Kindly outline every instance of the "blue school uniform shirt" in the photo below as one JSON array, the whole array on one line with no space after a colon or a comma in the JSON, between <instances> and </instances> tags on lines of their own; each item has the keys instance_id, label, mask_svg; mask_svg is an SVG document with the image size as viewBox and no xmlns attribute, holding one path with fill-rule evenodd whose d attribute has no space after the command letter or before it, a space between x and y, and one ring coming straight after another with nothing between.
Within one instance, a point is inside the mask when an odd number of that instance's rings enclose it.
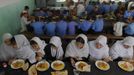
<instances>
[{"instance_id":1,"label":"blue school uniform shirt","mask_svg":"<svg viewBox=\"0 0 134 75\"><path fill-rule=\"evenodd\" d=\"M93 10L93 5L89 4L86 8L87 13L91 13Z\"/></svg>"},{"instance_id":2,"label":"blue school uniform shirt","mask_svg":"<svg viewBox=\"0 0 134 75\"><path fill-rule=\"evenodd\" d=\"M128 35L134 35L134 23L132 23L128 25L125 29L125 33Z\"/></svg>"},{"instance_id":3,"label":"blue school uniform shirt","mask_svg":"<svg viewBox=\"0 0 134 75\"><path fill-rule=\"evenodd\" d=\"M35 12L35 16L45 16L47 14L44 12L37 11L39 12Z\"/></svg>"},{"instance_id":4,"label":"blue school uniform shirt","mask_svg":"<svg viewBox=\"0 0 134 75\"><path fill-rule=\"evenodd\" d=\"M116 4L112 4L111 7L111 11L114 12L118 9L118 5Z\"/></svg>"},{"instance_id":5,"label":"blue school uniform shirt","mask_svg":"<svg viewBox=\"0 0 134 75\"><path fill-rule=\"evenodd\" d=\"M44 22L34 22L33 21L32 26L34 30L34 34L37 36L43 35L44 33L43 29L45 24Z\"/></svg>"},{"instance_id":6,"label":"blue school uniform shirt","mask_svg":"<svg viewBox=\"0 0 134 75\"><path fill-rule=\"evenodd\" d=\"M134 12L133 10L132 15L134 18Z\"/></svg>"},{"instance_id":7,"label":"blue school uniform shirt","mask_svg":"<svg viewBox=\"0 0 134 75\"><path fill-rule=\"evenodd\" d=\"M106 13L110 12L110 5L105 4L103 7L104 7L104 12Z\"/></svg>"},{"instance_id":8,"label":"blue school uniform shirt","mask_svg":"<svg viewBox=\"0 0 134 75\"><path fill-rule=\"evenodd\" d=\"M72 21L68 23L68 35L74 35L76 30L75 27L79 24L74 21Z\"/></svg>"},{"instance_id":9,"label":"blue school uniform shirt","mask_svg":"<svg viewBox=\"0 0 134 75\"><path fill-rule=\"evenodd\" d=\"M67 22L63 20L62 20L58 22L57 21L56 28L56 33L57 35L62 37L62 36L66 35L67 29Z\"/></svg>"},{"instance_id":10,"label":"blue school uniform shirt","mask_svg":"<svg viewBox=\"0 0 134 75\"><path fill-rule=\"evenodd\" d=\"M92 29L96 32L102 32L103 31L104 23L103 19L97 19L93 22L92 27Z\"/></svg>"},{"instance_id":11,"label":"blue school uniform shirt","mask_svg":"<svg viewBox=\"0 0 134 75\"><path fill-rule=\"evenodd\" d=\"M127 10L126 10L124 14L124 18L129 18L127 17L133 16L133 13Z\"/></svg>"},{"instance_id":12,"label":"blue school uniform shirt","mask_svg":"<svg viewBox=\"0 0 134 75\"><path fill-rule=\"evenodd\" d=\"M49 36L55 36L56 23L57 22L50 22L46 24L45 27L46 34Z\"/></svg>"},{"instance_id":13,"label":"blue school uniform shirt","mask_svg":"<svg viewBox=\"0 0 134 75\"><path fill-rule=\"evenodd\" d=\"M86 20L82 21L83 22L79 25L79 29L80 29L85 32L87 32L91 27L92 23Z\"/></svg>"},{"instance_id":14,"label":"blue school uniform shirt","mask_svg":"<svg viewBox=\"0 0 134 75\"><path fill-rule=\"evenodd\" d=\"M104 4L99 4L99 11L101 14L105 12L104 8Z\"/></svg>"}]
</instances>

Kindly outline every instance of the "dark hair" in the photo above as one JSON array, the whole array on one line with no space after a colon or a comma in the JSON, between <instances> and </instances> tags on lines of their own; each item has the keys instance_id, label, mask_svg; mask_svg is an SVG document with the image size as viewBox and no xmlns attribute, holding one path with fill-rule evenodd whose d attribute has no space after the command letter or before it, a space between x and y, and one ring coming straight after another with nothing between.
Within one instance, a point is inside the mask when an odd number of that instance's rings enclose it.
<instances>
[{"instance_id":1,"label":"dark hair","mask_svg":"<svg viewBox=\"0 0 134 75\"><path fill-rule=\"evenodd\" d=\"M65 6L63 5L65 4L61 4L61 7Z\"/></svg>"},{"instance_id":2,"label":"dark hair","mask_svg":"<svg viewBox=\"0 0 134 75\"><path fill-rule=\"evenodd\" d=\"M25 6L24 8L25 10L29 10L29 6Z\"/></svg>"},{"instance_id":3,"label":"dark hair","mask_svg":"<svg viewBox=\"0 0 134 75\"><path fill-rule=\"evenodd\" d=\"M85 44L85 42L83 38L82 37L78 37L76 40L76 42L81 42L79 43Z\"/></svg>"},{"instance_id":4,"label":"dark hair","mask_svg":"<svg viewBox=\"0 0 134 75\"><path fill-rule=\"evenodd\" d=\"M59 20L64 20L64 16L62 15L61 14L59 18L61 19Z\"/></svg>"},{"instance_id":5,"label":"dark hair","mask_svg":"<svg viewBox=\"0 0 134 75\"><path fill-rule=\"evenodd\" d=\"M30 45L34 45L37 44L34 40L31 40L30 43Z\"/></svg>"},{"instance_id":6,"label":"dark hair","mask_svg":"<svg viewBox=\"0 0 134 75\"><path fill-rule=\"evenodd\" d=\"M134 7L130 7L130 10L134 10Z\"/></svg>"},{"instance_id":7,"label":"dark hair","mask_svg":"<svg viewBox=\"0 0 134 75\"><path fill-rule=\"evenodd\" d=\"M50 15L47 19L48 22L51 22L52 21L52 17Z\"/></svg>"},{"instance_id":8,"label":"dark hair","mask_svg":"<svg viewBox=\"0 0 134 75\"><path fill-rule=\"evenodd\" d=\"M39 17L35 17L35 21L39 21Z\"/></svg>"},{"instance_id":9,"label":"dark hair","mask_svg":"<svg viewBox=\"0 0 134 75\"><path fill-rule=\"evenodd\" d=\"M86 20L90 20L91 18L92 17L88 16L87 15Z\"/></svg>"},{"instance_id":10,"label":"dark hair","mask_svg":"<svg viewBox=\"0 0 134 75\"><path fill-rule=\"evenodd\" d=\"M12 45L15 45L16 43L15 37L12 37L10 40Z\"/></svg>"},{"instance_id":11,"label":"dark hair","mask_svg":"<svg viewBox=\"0 0 134 75\"><path fill-rule=\"evenodd\" d=\"M20 15L20 17L21 17L26 14L29 14L27 13L23 13L23 11Z\"/></svg>"},{"instance_id":12,"label":"dark hair","mask_svg":"<svg viewBox=\"0 0 134 75\"><path fill-rule=\"evenodd\" d=\"M50 43L52 45L50 46L56 47L54 44Z\"/></svg>"},{"instance_id":13,"label":"dark hair","mask_svg":"<svg viewBox=\"0 0 134 75\"><path fill-rule=\"evenodd\" d=\"M69 22L73 20L72 18L74 17L70 16L67 16L68 23Z\"/></svg>"}]
</instances>

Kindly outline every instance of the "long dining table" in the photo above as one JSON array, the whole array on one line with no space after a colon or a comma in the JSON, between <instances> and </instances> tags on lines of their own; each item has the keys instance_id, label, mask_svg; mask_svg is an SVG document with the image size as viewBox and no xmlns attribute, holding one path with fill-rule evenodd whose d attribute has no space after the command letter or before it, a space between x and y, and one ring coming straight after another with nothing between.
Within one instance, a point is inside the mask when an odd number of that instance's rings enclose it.
<instances>
[{"instance_id":1,"label":"long dining table","mask_svg":"<svg viewBox=\"0 0 134 75\"><path fill-rule=\"evenodd\" d=\"M99 69L95 66L95 62L91 61L88 61L90 62L86 62L90 65L91 65L91 71L89 72L77 72L73 70L75 70L74 66L73 68L69 62L64 62L65 64L65 68L62 70L67 70L68 71L68 75L134 75L134 71L130 72L127 72L123 70L118 66L118 62L109 62L110 68L109 70L105 71L103 71ZM6 75L28 75L28 71L24 71L21 69L13 70L15 69L12 69L9 65L5 70L4 68L5 74ZM55 71L50 67L47 71L41 72L38 71L38 75L50 75L52 74L50 73ZM51 66L51 61L50 64Z\"/></svg>"}]
</instances>

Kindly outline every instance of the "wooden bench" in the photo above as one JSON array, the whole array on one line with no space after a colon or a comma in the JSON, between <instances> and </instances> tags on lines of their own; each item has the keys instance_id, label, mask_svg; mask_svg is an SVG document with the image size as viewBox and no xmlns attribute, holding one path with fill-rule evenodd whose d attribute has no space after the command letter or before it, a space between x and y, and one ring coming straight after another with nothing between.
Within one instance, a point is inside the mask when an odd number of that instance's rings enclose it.
<instances>
[{"instance_id":1,"label":"wooden bench","mask_svg":"<svg viewBox=\"0 0 134 75\"><path fill-rule=\"evenodd\" d=\"M119 36L115 36L112 34L103 34L101 35L107 36L108 40L121 40L125 38L123 36L117 37ZM63 37L60 38L62 39L69 40L76 39L74 38L78 35L66 35ZM35 36L33 33L27 32L24 32L20 34L24 34L28 39L30 39ZM87 36L89 40L93 40L97 38L99 35L93 34L87 34ZM44 35L39 37L44 40L49 40L51 37Z\"/></svg>"}]
</instances>

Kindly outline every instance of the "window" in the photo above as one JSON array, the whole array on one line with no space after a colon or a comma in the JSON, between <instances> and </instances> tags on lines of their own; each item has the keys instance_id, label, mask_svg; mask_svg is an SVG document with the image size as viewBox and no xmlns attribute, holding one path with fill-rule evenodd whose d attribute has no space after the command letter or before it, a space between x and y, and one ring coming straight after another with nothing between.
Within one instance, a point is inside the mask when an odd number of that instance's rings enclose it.
<instances>
[{"instance_id":1,"label":"window","mask_svg":"<svg viewBox=\"0 0 134 75\"><path fill-rule=\"evenodd\" d=\"M78 2L78 0L73 0L74 2Z\"/></svg>"},{"instance_id":2,"label":"window","mask_svg":"<svg viewBox=\"0 0 134 75\"><path fill-rule=\"evenodd\" d=\"M56 0L56 2L65 2L67 0ZM78 2L78 0L73 0L74 2Z\"/></svg>"},{"instance_id":3,"label":"window","mask_svg":"<svg viewBox=\"0 0 134 75\"><path fill-rule=\"evenodd\" d=\"M120 2L125 2L125 0L110 0L113 1L117 2L122 1Z\"/></svg>"},{"instance_id":4,"label":"window","mask_svg":"<svg viewBox=\"0 0 134 75\"><path fill-rule=\"evenodd\" d=\"M0 0L0 7L2 7L15 3L19 2L21 0Z\"/></svg>"},{"instance_id":5,"label":"window","mask_svg":"<svg viewBox=\"0 0 134 75\"><path fill-rule=\"evenodd\" d=\"M58 0L55 2L65 2L67 0Z\"/></svg>"},{"instance_id":6,"label":"window","mask_svg":"<svg viewBox=\"0 0 134 75\"><path fill-rule=\"evenodd\" d=\"M105 1L105 2L109 2L109 0L99 0L101 3Z\"/></svg>"}]
</instances>

